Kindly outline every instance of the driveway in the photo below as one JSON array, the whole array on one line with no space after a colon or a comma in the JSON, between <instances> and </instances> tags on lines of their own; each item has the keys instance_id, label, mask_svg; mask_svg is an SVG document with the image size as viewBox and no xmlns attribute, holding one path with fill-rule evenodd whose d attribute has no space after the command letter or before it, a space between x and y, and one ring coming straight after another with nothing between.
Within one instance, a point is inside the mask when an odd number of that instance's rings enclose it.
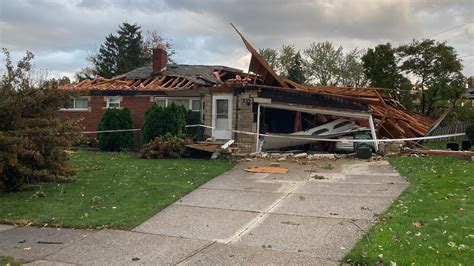
<instances>
[{"instance_id":1,"label":"driveway","mask_svg":"<svg viewBox=\"0 0 474 266\"><path fill-rule=\"evenodd\" d=\"M281 165L289 168L288 174L257 174L244 171L246 167L268 165L269 161L256 160L242 163L234 169L215 178L163 210L146 222L130 231L109 230L93 231L44 228L0 228L0 254L36 260L35 264L56 262L75 264L127 264L131 263L152 264L258 264L266 263L285 264L337 264L343 257L365 233L376 216L385 210L391 203L408 185L407 181L391 168L386 161L337 160L328 162L334 165L335 169L322 169L319 165L324 161L316 161L314 165L301 165L294 162L286 162ZM45 239L49 241L60 238L61 234L70 235L62 239L61 244L39 245L37 239Z\"/></svg>"}]
</instances>

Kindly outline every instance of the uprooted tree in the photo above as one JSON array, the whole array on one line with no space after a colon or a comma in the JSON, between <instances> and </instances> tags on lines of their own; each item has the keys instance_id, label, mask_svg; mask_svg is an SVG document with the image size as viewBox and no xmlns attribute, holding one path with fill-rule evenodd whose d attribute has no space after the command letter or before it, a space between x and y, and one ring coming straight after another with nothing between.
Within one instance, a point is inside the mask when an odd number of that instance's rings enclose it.
<instances>
[{"instance_id":1,"label":"uprooted tree","mask_svg":"<svg viewBox=\"0 0 474 266\"><path fill-rule=\"evenodd\" d=\"M5 71L0 86L0 191L16 191L21 190L29 184L52 181L65 181L72 180L73 172L67 163L67 150L74 141L78 139L80 130L73 122L61 118L58 112L70 99L68 94L58 89L58 82L46 82L36 85L30 80L31 62L34 56L31 52L27 52L25 56L14 67L8 50L2 49L6 58Z\"/></svg>"}]
</instances>

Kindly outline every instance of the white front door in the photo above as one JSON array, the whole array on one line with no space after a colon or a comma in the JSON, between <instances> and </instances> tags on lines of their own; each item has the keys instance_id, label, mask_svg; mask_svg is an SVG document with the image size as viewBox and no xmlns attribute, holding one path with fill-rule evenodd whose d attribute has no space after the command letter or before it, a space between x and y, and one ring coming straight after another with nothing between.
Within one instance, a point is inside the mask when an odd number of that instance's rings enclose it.
<instances>
[{"instance_id":1,"label":"white front door","mask_svg":"<svg viewBox=\"0 0 474 266\"><path fill-rule=\"evenodd\" d=\"M230 131L232 128L232 95L213 95L212 114L212 128L213 126L212 134L213 138L221 140L227 140L232 138L232 132Z\"/></svg>"}]
</instances>

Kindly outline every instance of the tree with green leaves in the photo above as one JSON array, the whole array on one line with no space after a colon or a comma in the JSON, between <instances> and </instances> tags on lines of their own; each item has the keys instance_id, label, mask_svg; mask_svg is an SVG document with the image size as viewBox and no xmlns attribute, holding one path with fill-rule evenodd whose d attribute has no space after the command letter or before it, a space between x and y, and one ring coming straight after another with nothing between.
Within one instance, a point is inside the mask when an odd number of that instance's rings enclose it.
<instances>
[{"instance_id":1,"label":"tree with green leaves","mask_svg":"<svg viewBox=\"0 0 474 266\"><path fill-rule=\"evenodd\" d=\"M277 50L270 48L260 48L258 52L267 62L273 70L277 71L277 74L279 74L278 71L280 67L279 59L278 56L279 56Z\"/></svg>"},{"instance_id":2,"label":"tree with green leaves","mask_svg":"<svg viewBox=\"0 0 474 266\"><path fill-rule=\"evenodd\" d=\"M343 57L343 49L340 45L338 48L334 47L332 43L325 41L327 42L311 43L309 47L303 50L306 57L305 64L305 71L309 79L312 83L324 86L334 86L339 84L340 78L340 68Z\"/></svg>"},{"instance_id":3,"label":"tree with green leaves","mask_svg":"<svg viewBox=\"0 0 474 266\"><path fill-rule=\"evenodd\" d=\"M400 74L400 71L397 64L396 55L396 49L392 48L391 43L377 45L375 48L368 48L366 52L361 58L363 63L364 72L369 81L371 86L375 87L384 88L396 88Z\"/></svg>"},{"instance_id":4,"label":"tree with green leaves","mask_svg":"<svg viewBox=\"0 0 474 266\"><path fill-rule=\"evenodd\" d=\"M294 60L296 55L296 51L294 45L282 45L281 50L280 48L278 59L280 68L279 71L279 75L283 77L288 78L290 69L294 66Z\"/></svg>"},{"instance_id":5,"label":"tree with green leaves","mask_svg":"<svg viewBox=\"0 0 474 266\"><path fill-rule=\"evenodd\" d=\"M355 49L344 55L341 61L340 65L340 69L339 73L340 79L339 83L342 85L352 87L363 87L368 83L364 74L364 70L363 66L361 62L361 56L362 51L355 48Z\"/></svg>"},{"instance_id":6,"label":"tree with green leaves","mask_svg":"<svg viewBox=\"0 0 474 266\"><path fill-rule=\"evenodd\" d=\"M106 38L104 44L102 44L97 55L91 59L95 66L98 75L107 78L130 71L136 68L141 67L151 60L146 57L142 48L143 44L143 39L141 31L141 27L135 24L123 23L119 28L117 35L109 34Z\"/></svg>"},{"instance_id":7,"label":"tree with green leaves","mask_svg":"<svg viewBox=\"0 0 474 266\"><path fill-rule=\"evenodd\" d=\"M62 118L59 114L59 109L67 104L70 99L68 92L57 88L60 82L56 81L44 82L38 85L30 79L31 61L34 56L30 51L14 66L8 51L3 49L6 59L5 73L0 84L0 191L16 191L21 190L32 184L53 181L66 181L73 180L74 173L67 163L68 155L66 151L71 145L79 139L80 130L74 121Z\"/></svg>"},{"instance_id":8,"label":"tree with green leaves","mask_svg":"<svg viewBox=\"0 0 474 266\"><path fill-rule=\"evenodd\" d=\"M401 70L417 79L416 88L421 92L421 97L420 112L428 116L433 114L434 109L436 109L439 102L445 100L455 102L462 94L465 90L465 84L466 80L461 72L463 67L453 47L449 46L444 42L437 42L433 40L428 39L420 41L414 40L411 44L400 46L397 50L401 60Z\"/></svg>"},{"instance_id":9,"label":"tree with green leaves","mask_svg":"<svg viewBox=\"0 0 474 266\"><path fill-rule=\"evenodd\" d=\"M291 65L288 70L288 79L295 82L299 84L304 84L306 83L306 79L303 67L303 60L301 56L299 51L298 51L293 58Z\"/></svg>"},{"instance_id":10,"label":"tree with green leaves","mask_svg":"<svg viewBox=\"0 0 474 266\"><path fill-rule=\"evenodd\" d=\"M367 49L366 53L361 57L363 64L363 70L369 82L370 86L375 87L393 89L390 94L404 105L407 109L413 109L413 99L411 93L412 85L409 79L408 79L402 75L397 63L396 49L392 47L390 43L377 45L376 47Z\"/></svg>"},{"instance_id":11,"label":"tree with green leaves","mask_svg":"<svg viewBox=\"0 0 474 266\"><path fill-rule=\"evenodd\" d=\"M258 49L260 54L267 62L278 75L287 78L289 74L289 70L293 63L294 58L296 54L294 45L287 45L283 44L279 51L271 48Z\"/></svg>"},{"instance_id":12,"label":"tree with green leaves","mask_svg":"<svg viewBox=\"0 0 474 266\"><path fill-rule=\"evenodd\" d=\"M136 24L131 24L124 22L119 28L116 34L109 34L105 39L98 52L86 58L93 65L84 68L76 73L76 79L80 81L86 79L92 79L98 76L109 78L117 75L122 74L151 63L152 59L153 49L157 47L161 47L167 51L171 63L175 51L172 47L171 42L156 33L156 31L147 31L146 35L142 37L142 31L140 26Z\"/></svg>"}]
</instances>

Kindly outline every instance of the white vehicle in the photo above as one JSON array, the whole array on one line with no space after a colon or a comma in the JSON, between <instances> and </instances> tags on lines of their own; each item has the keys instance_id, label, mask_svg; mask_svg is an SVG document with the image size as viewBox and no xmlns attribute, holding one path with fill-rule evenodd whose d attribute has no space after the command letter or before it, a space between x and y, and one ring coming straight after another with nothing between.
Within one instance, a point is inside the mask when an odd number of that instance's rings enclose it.
<instances>
[{"instance_id":1,"label":"white vehicle","mask_svg":"<svg viewBox=\"0 0 474 266\"><path fill-rule=\"evenodd\" d=\"M268 133L275 136L265 136L262 147L263 150L269 150L314 143L320 141L313 138L326 138L328 139L349 134L360 131L365 131L370 129L364 128L359 126L353 121L345 119L338 119L331 122L310 129L289 134L278 134ZM298 139L290 138L292 137L297 137Z\"/></svg>"}]
</instances>

